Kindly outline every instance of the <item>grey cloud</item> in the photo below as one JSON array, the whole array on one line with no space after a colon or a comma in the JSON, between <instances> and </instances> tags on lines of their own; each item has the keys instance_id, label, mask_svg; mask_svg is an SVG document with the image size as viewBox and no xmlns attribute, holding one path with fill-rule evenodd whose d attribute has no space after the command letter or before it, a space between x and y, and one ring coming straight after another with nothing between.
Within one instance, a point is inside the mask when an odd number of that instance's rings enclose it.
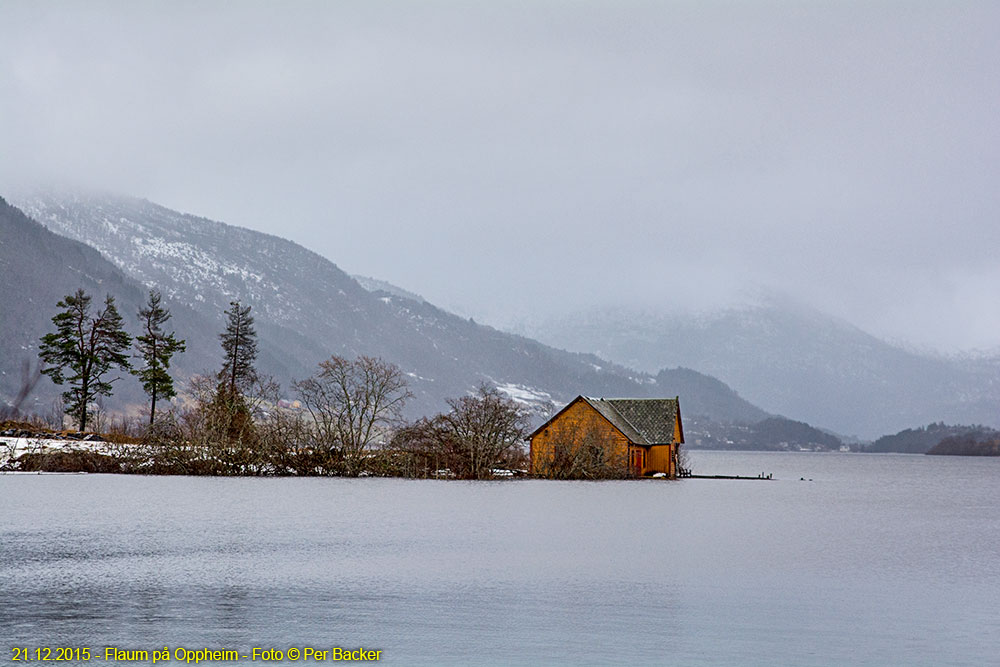
<instances>
[{"instance_id":1,"label":"grey cloud","mask_svg":"<svg viewBox=\"0 0 1000 667\"><path fill-rule=\"evenodd\" d=\"M603 302L697 305L728 302L749 284L788 292L880 334L945 348L1000 345L996 247L1000 246L996 101L1000 96L1000 50L994 36L1000 9L993 3L568 3L182 3L5 3L1 8L0 95L0 182L59 179L137 194L186 211L287 236L321 252L350 271L381 277L496 323Z\"/></svg>"}]
</instances>

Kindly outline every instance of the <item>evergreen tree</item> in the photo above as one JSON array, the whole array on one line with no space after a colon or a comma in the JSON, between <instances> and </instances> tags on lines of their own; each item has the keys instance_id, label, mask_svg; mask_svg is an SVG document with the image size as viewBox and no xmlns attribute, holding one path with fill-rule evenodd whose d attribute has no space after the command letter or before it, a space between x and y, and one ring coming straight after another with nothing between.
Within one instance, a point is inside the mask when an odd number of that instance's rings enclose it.
<instances>
[{"instance_id":1,"label":"evergreen tree","mask_svg":"<svg viewBox=\"0 0 1000 667\"><path fill-rule=\"evenodd\" d=\"M238 301L230 303L230 309L225 311L228 318L226 331L219 335L224 353L224 365L219 374L220 389L224 388L230 396L234 396L249 387L257 377L254 365L257 355L257 343L253 317L250 313L251 306L242 307Z\"/></svg>"},{"instance_id":2,"label":"evergreen tree","mask_svg":"<svg viewBox=\"0 0 1000 667\"><path fill-rule=\"evenodd\" d=\"M171 316L170 312L161 306L161 293L150 289L147 305L137 313L144 333L135 338L139 358L143 359L144 367L132 371L139 378L145 391L151 397L150 416L150 424L154 423L157 398L168 400L176 395L172 378L168 372L172 356L176 353L185 351L185 341L176 339L173 332L165 334L162 327Z\"/></svg>"},{"instance_id":3,"label":"evergreen tree","mask_svg":"<svg viewBox=\"0 0 1000 667\"><path fill-rule=\"evenodd\" d=\"M72 387L62 394L67 403L66 412L78 422L80 430L86 430L88 415L88 404L99 396L111 396L113 380L107 381L103 378L114 365L127 372L130 368L127 352L132 339L123 328L123 321L116 308L113 296L107 295L103 309L94 316L90 315L91 297L79 288L75 294L66 297L56 305L64 310L52 318L57 331L44 335L41 340L39 355L43 363L49 366L41 371L59 385L68 382Z\"/></svg>"}]
</instances>

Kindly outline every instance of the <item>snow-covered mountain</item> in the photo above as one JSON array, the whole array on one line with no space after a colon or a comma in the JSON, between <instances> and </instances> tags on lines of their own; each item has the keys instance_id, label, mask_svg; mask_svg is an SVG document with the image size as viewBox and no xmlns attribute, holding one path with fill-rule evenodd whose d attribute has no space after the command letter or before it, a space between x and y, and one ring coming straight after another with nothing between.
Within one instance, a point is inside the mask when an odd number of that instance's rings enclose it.
<instances>
[{"instance_id":1,"label":"snow-covered mountain","mask_svg":"<svg viewBox=\"0 0 1000 667\"><path fill-rule=\"evenodd\" d=\"M5 286L0 290L0 406L14 398L21 389L25 368L31 374L38 373L38 339L53 328L51 318L56 312L56 302L82 287L93 299L93 306L98 307L107 293L112 295L127 327L136 330L138 311L146 301L146 289L91 247L52 232L0 198L0 278ZM193 310L176 303L170 303L173 316L168 323L168 330L175 328L192 340L206 340L212 345L218 330L214 317L209 321ZM61 391L46 378L41 378L21 408L27 411L48 415L53 409L53 403ZM195 344L183 355L187 369L193 369L214 366L219 355L216 347ZM143 403L144 398L137 381L126 376L115 383L117 402Z\"/></svg>"},{"instance_id":2,"label":"snow-covered mountain","mask_svg":"<svg viewBox=\"0 0 1000 667\"><path fill-rule=\"evenodd\" d=\"M579 393L610 396L685 396L684 411L723 421L754 422L773 412L844 433L868 438L935 421L1000 426L1000 362L994 357L951 359L912 352L877 339L852 326L811 309L778 300L697 317L601 310L535 326L526 332L568 352L444 312L405 290L369 278L363 285L323 257L288 240L174 211L143 200L119 196L34 194L13 200L51 231L86 244L100 253L64 244L30 226L11 206L4 209L12 230L0 242L7 266L0 269L15 279L18 291L7 290L0 318L6 377L0 390L9 394L21 360L47 329L55 301L79 286L117 293L127 318L145 287L157 287L169 299L179 335L188 338L188 351L177 363L182 374L214 371L219 355L216 333L223 327L223 312L236 298L253 306L261 341L260 367L289 389L291 381L311 374L318 362L332 354L381 356L399 365L408 376L417 399L411 403L411 416L441 410L445 400L473 389L480 381L492 382L542 414Z\"/></svg>"},{"instance_id":3,"label":"snow-covered mountain","mask_svg":"<svg viewBox=\"0 0 1000 667\"><path fill-rule=\"evenodd\" d=\"M779 298L766 298L753 305L706 314L656 313L606 309L594 310L527 328L525 332L547 343L573 350L591 352L632 368L653 372L663 367L688 366L718 378L763 409L846 434L872 438L909 427L939 421L1000 426L1000 364L996 358L956 359L914 352L876 338L849 324L807 306Z\"/></svg>"},{"instance_id":4,"label":"snow-covered mountain","mask_svg":"<svg viewBox=\"0 0 1000 667\"><path fill-rule=\"evenodd\" d=\"M403 290L384 291L371 282L366 289L330 261L288 240L178 212L139 199L106 195L33 195L16 197L18 206L53 232L90 245L128 277L146 287L156 287L178 307L189 309L221 331L224 311L234 299L253 306L260 342L262 370L275 376L285 386L314 372L316 364L330 355L375 355L396 363L407 374L416 397L409 407L412 416L444 409L446 399L464 394L481 382L490 382L542 414L581 393L603 396L652 396L685 394L684 382L698 384L703 376L681 374L671 386L662 386L653 375L636 372L587 354L570 353L452 315L424 301L408 298ZM215 368L184 368L186 360L218 357L218 342L214 335L190 335L178 326L178 335L188 338L188 353L176 362L187 372L209 372ZM739 405L740 414L765 414L734 395L711 404L719 419L734 419L720 406ZM684 409L703 413L699 398Z\"/></svg>"}]
</instances>

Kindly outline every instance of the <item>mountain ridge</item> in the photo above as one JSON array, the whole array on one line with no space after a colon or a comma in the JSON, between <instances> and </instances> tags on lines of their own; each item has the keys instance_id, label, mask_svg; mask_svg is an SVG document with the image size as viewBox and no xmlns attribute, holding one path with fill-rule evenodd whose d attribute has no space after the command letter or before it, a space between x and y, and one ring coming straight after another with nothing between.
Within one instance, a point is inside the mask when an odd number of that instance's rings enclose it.
<instances>
[{"instance_id":1,"label":"mountain ridge","mask_svg":"<svg viewBox=\"0 0 1000 667\"><path fill-rule=\"evenodd\" d=\"M37 193L14 200L52 231L92 246L105 258L145 288L155 286L168 298L221 329L223 311L234 298L254 307L261 344L263 370L277 378L285 386L314 372L316 363L332 354L380 356L400 366L410 379L415 398L410 405L409 415L429 414L445 408L445 400L474 390L479 382L491 382L543 415L580 393L609 396L649 396L680 393L675 388L658 386L657 379L585 353L568 352L456 316L429 303L382 291L371 292L325 257L286 239L171 210L147 200L105 194L61 196ZM741 406L753 415L758 408ZM208 348L218 344L214 335Z\"/></svg>"}]
</instances>

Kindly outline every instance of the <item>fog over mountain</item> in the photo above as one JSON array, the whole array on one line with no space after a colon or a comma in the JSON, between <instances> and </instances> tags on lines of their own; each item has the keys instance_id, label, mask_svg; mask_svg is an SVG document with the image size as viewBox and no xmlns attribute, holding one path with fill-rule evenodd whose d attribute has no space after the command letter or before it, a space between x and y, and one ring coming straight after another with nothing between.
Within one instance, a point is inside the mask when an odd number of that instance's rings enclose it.
<instances>
[{"instance_id":1,"label":"fog over mountain","mask_svg":"<svg viewBox=\"0 0 1000 667\"><path fill-rule=\"evenodd\" d=\"M407 413L412 417L442 409L446 400L473 390L480 381L493 384L542 418L578 394L640 396L681 395L696 439L720 446L779 448L790 440L821 444L824 435L801 424L770 419L775 414L865 439L932 421L997 425L996 406L1000 401L1000 357L952 358L915 353L892 345L810 307L772 295L753 306L699 314L600 309L535 324L531 333L554 348L442 311L406 289L378 279L350 277L331 262L285 239L173 211L145 200L109 194L48 192L18 195L16 202L42 225L1 201L0 271L19 285L0 298L0 398L10 399L18 388L20 364L36 365L37 340L48 329L55 302L81 285L95 296L114 294L126 316L136 312L148 288L160 289L177 316L173 323L188 342L188 352L175 362L179 379L215 371L223 312L234 299L253 306L261 339L260 369L279 380L290 397L293 380L304 378L329 354L380 356L402 367L416 396ZM111 407L143 402L135 386L126 379ZM56 391L43 379L33 405L43 407ZM759 424L759 430L728 431L722 424Z\"/></svg>"},{"instance_id":2,"label":"fog over mountain","mask_svg":"<svg viewBox=\"0 0 1000 667\"><path fill-rule=\"evenodd\" d=\"M676 311L653 312L622 309L595 309L539 323L523 332L553 345L572 350L584 350L637 369L653 372L663 367L686 366L719 378L742 396L766 410L850 435L871 439L909 427L938 422L1000 426L1000 356L950 357L913 351L886 342L850 324L801 303L773 295L746 306L703 313Z\"/></svg>"},{"instance_id":3,"label":"fog over mountain","mask_svg":"<svg viewBox=\"0 0 1000 667\"><path fill-rule=\"evenodd\" d=\"M611 305L664 311L739 306L747 284L784 293L882 337L948 351L1000 346L1000 224L1000 126L995 119L1000 90L1000 3L685 2L383 3L53 2L0 3L0 193L17 183L85 185L130 194L295 241L348 271L390 281L450 310L499 327Z\"/></svg>"},{"instance_id":4,"label":"fog over mountain","mask_svg":"<svg viewBox=\"0 0 1000 667\"><path fill-rule=\"evenodd\" d=\"M580 393L607 396L685 395L685 410L725 421L756 421L769 416L717 381L694 372L639 373L591 355L566 352L453 315L404 290L369 279L367 289L324 257L282 238L173 211L148 201L119 195L47 192L20 196L15 200L35 221L11 206L4 205L4 237L0 247L0 269L18 278L20 293L6 292L0 302L0 338L16 340L0 361L1 395L15 387L17 363L34 360L38 338L49 329L57 300L76 289L73 275L94 276L80 285L99 294L122 292L122 313L135 312L146 288L160 289L171 307L185 315L176 321L178 336L188 338L188 352L174 360L181 377L215 372L220 357L217 334L224 326L223 312L234 299L252 306L260 341L260 368L283 384L285 396L292 396L292 382L314 372L317 363L335 353L350 358L363 354L379 356L401 367L415 396L406 411L411 418L445 409L447 399L462 396L484 382L496 386L532 410L538 420ZM84 249L88 262L73 259Z\"/></svg>"}]
</instances>

